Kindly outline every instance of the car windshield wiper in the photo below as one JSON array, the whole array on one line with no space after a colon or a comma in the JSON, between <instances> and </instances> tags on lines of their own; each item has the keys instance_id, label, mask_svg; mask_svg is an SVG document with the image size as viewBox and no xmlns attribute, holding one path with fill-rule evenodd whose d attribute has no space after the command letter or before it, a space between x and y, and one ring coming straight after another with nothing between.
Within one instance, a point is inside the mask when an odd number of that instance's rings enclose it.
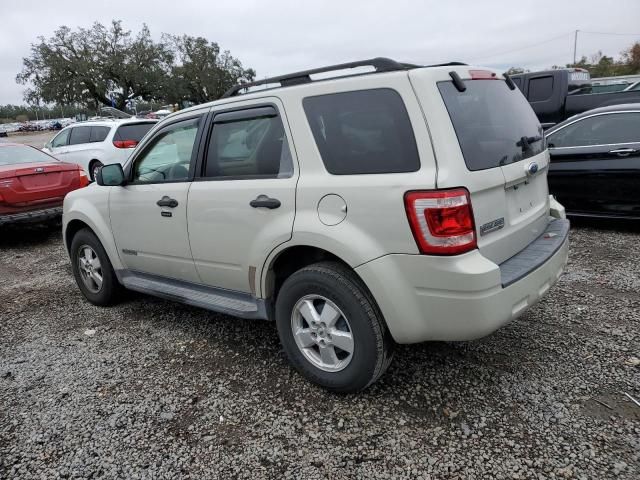
<instances>
[{"instance_id":1,"label":"car windshield wiper","mask_svg":"<svg viewBox=\"0 0 640 480\"><path fill-rule=\"evenodd\" d=\"M543 139L543 137L541 136L534 136L526 137L528 136L524 136L515 144L518 146L522 148L523 152L529 149L530 145L531 144L539 141Z\"/></svg>"}]
</instances>

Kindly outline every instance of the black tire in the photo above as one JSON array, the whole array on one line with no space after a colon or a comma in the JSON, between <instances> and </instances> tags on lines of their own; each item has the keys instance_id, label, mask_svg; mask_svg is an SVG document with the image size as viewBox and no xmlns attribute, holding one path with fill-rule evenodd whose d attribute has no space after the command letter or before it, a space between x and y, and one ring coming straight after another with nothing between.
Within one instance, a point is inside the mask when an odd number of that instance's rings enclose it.
<instances>
[{"instance_id":1,"label":"black tire","mask_svg":"<svg viewBox=\"0 0 640 480\"><path fill-rule=\"evenodd\" d=\"M86 228L78 231L72 239L70 253L72 269L76 282L80 290L86 299L91 303L98 306L107 306L115 304L122 298L124 291L123 287L119 284L111 263L101 243L93 232L90 229ZM79 257L84 246L90 247L95 253L101 265L101 271L102 283L100 287L97 291L91 291L86 285L81 272Z\"/></svg>"},{"instance_id":2,"label":"black tire","mask_svg":"<svg viewBox=\"0 0 640 480\"><path fill-rule=\"evenodd\" d=\"M92 182L96 181L95 172L95 170L103 166L101 162L97 160L90 161L89 170L90 179Z\"/></svg>"},{"instance_id":3,"label":"black tire","mask_svg":"<svg viewBox=\"0 0 640 480\"><path fill-rule=\"evenodd\" d=\"M347 267L337 262L321 262L302 268L285 280L276 298L276 322L279 336L285 352L294 368L307 379L329 390L342 393L349 393L361 391L373 383L386 371L392 360L394 343L389 333L381 313L371 295L355 273ZM296 304L305 297L311 295L319 295L333 302L348 320L348 326L353 336L353 351L349 363L340 371L328 372L315 365L303 354L294 337L292 326L292 317Z\"/></svg>"}]
</instances>

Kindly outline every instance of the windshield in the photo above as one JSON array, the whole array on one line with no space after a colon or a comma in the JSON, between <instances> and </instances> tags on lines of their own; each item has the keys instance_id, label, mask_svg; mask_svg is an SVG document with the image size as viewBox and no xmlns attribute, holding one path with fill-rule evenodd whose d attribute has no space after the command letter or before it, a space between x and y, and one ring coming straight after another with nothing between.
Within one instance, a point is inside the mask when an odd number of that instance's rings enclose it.
<instances>
[{"instance_id":1,"label":"windshield","mask_svg":"<svg viewBox=\"0 0 640 480\"><path fill-rule=\"evenodd\" d=\"M465 92L459 92L451 81L439 82L438 86L454 127L468 169L472 171L492 168L520 161L541 153L545 147L542 127L529 104L518 88L511 91L503 80L465 80Z\"/></svg>"},{"instance_id":2,"label":"windshield","mask_svg":"<svg viewBox=\"0 0 640 480\"><path fill-rule=\"evenodd\" d=\"M51 163L56 161L54 158L30 146L12 145L5 146L0 146L0 166L17 164L38 163Z\"/></svg>"}]
</instances>

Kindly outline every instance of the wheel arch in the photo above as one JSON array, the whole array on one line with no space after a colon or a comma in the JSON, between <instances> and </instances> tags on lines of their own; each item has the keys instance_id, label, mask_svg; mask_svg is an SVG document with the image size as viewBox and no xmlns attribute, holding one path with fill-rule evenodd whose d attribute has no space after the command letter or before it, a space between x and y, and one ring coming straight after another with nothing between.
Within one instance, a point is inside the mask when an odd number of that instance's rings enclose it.
<instances>
[{"instance_id":1,"label":"wheel arch","mask_svg":"<svg viewBox=\"0 0 640 480\"><path fill-rule=\"evenodd\" d=\"M65 247L68 253L70 253L71 245L73 238L78 232L84 228L88 228L90 230L95 234L92 229L88 224L81 220L77 219L73 219L66 225L64 233L64 239Z\"/></svg>"},{"instance_id":2,"label":"wheel arch","mask_svg":"<svg viewBox=\"0 0 640 480\"><path fill-rule=\"evenodd\" d=\"M88 162L87 167L87 169L89 174L92 181L95 181L95 178L93 178L92 170L95 163L99 163L104 166L104 162L97 158L93 158Z\"/></svg>"},{"instance_id":3,"label":"wheel arch","mask_svg":"<svg viewBox=\"0 0 640 480\"><path fill-rule=\"evenodd\" d=\"M261 279L261 288L262 298L274 300L280 288L286 279L292 274L300 269L312 264L325 261L330 261L338 263L349 269L367 290L371 297L375 301L369 288L364 280L350 263L331 251L314 245L304 244L298 244L296 245L290 245L275 253L265 264L264 272Z\"/></svg>"}]
</instances>

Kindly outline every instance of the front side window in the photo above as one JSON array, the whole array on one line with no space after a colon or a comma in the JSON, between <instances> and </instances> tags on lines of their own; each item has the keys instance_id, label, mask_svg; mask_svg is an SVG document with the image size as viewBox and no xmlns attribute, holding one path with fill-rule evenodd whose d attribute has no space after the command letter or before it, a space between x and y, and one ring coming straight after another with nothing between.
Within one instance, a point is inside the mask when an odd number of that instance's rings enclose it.
<instances>
[{"instance_id":1,"label":"front side window","mask_svg":"<svg viewBox=\"0 0 640 480\"><path fill-rule=\"evenodd\" d=\"M281 178L290 177L293 173L293 166L291 154L281 118L277 114L274 108L269 107L246 110L246 114L239 112L224 114L214 118L214 125L210 139L207 154L205 176L209 178L225 178L229 179L254 178Z\"/></svg>"},{"instance_id":2,"label":"front side window","mask_svg":"<svg viewBox=\"0 0 640 480\"><path fill-rule=\"evenodd\" d=\"M401 97L396 91L389 89L373 89L308 97L303 100L303 106L316 143L325 166L329 173L337 175L396 173L416 171L421 167L414 134L406 108Z\"/></svg>"},{"instance_id":3,"label":"front side window","mask_svg":"<svg viewBox=\"0 0 640 480\"><path fill-rule=\"evenodd\" d=\"M71 129L68 129L61 132L52 140L51 144L52 148L56 148L64 146L66 146L68 143L69 136Z\"/></svg>"},{"instance_id":4,"label":"front side window","mask_svg":"<svg viewBox=\"0 0 640 480\"><path fill-rule=\"evenodd\" d=\"M90 139L91 131L92 127L88 126L83 126L81 127L76 127L72 128L70 136L69 145L75 145L89 143Z\"/></svg>"},{"instance_id":5,"label":"front side window","mask_svg":"<svg viewBox=\"0 0 640 480\"><path fill-rule=\"evenodd\" d=\"M554 148L617 144L640 142L640 112L629 112L627 113L615 113L593 116L578 121L549 135L547 140L549 147Z\"/></svg>"},{"instance_id":6,"label":"front side window","mask_svg":"<svg viewBox=\"0 0 640 480\"><path fill-rule=\"evenodd\" d=\"M179 121L158 132L150 142L145 150L135 161L133 169L133 181L141 183L154 183L183 181L188 179L190 167L194 153L196 138L201 118Z\"/></svg>"},{"instance_id":7,"label":"front side window","mask_svg":"<svg viewBox=\"0 0 640 480\"><path fill-rule=\"evenodd\" d=\"M109 134L110 128L102 126L95 126L91 128L90 139L90 143L99 142L103 142Z\"/></svg>"}]
</instances>

